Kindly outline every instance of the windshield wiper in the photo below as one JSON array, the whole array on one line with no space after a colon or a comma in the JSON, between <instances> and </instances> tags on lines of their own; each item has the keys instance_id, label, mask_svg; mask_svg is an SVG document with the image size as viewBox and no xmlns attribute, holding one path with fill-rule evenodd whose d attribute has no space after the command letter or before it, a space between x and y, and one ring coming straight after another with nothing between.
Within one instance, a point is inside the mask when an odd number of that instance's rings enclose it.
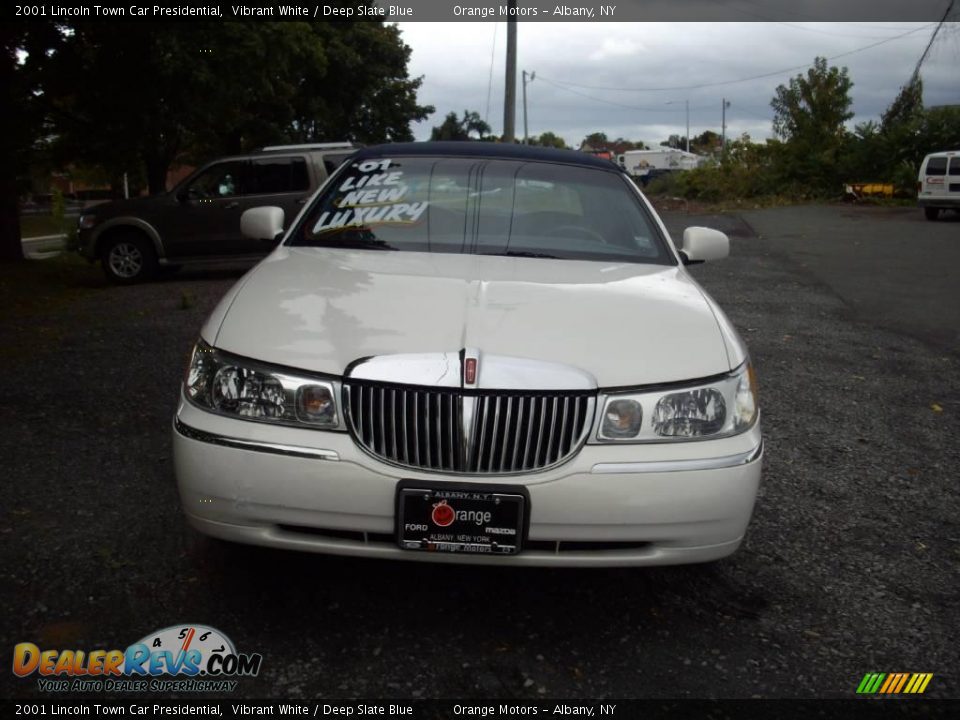
<instances>
[{"instance_id":1,"label":"windshield wiper","mask_svg":"<svg viewBox=\"0 0 960 720\"><path fill-rule=\"evenodd\" d=\"M525 251L504 251L506 252L494 253L480 253L481 255L490 256L524 257L527 258L559 259L559 257L551 254L545 253Z\"/></svg>"}]
</instances>

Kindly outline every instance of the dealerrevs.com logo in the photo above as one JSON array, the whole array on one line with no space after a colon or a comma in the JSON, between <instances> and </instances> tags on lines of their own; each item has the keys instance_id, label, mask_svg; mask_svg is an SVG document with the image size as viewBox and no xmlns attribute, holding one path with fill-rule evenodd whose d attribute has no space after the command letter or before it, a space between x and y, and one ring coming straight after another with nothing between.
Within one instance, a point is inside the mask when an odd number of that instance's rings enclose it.
<instances>
[{"instance_id":1,"label":"dealerrevs.com logo","mask_svg":"<svg viewBox=\"0 0 960 720\"><path fill-rule=\"evenodd\" d=\"M227 692L235 689L238 677L254 677L259 673L263 658L259 653L238 653L232 641L224 634L214 628L202 625L177 625L150 634L123 650L115 649L76 650L43 649L28 641L14 646L13 673L22 678L37 676L39 690L51 692L94 692L98 691Z\"/></svg>"}]
</instances>

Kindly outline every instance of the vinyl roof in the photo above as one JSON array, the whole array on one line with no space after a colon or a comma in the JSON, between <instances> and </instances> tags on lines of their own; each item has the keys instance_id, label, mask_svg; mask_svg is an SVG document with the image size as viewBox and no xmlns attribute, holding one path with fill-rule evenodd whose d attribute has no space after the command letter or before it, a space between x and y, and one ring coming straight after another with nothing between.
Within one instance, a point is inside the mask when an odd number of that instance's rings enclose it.
<instances>
[{"instance_id":1,"label":"vinyl roof","mask_svg":"<svg viewBox=\"0 0 960 720\"><path fill-rule=\"evenodd\" d=\"M621 168L611 161L582 152L517 144L473 141L433 141L429 142L393 143L361 148L353 157L356 161L368 158L402 156L428 156L471 157L495 159L524 160L569 164L622 172Z\"/></svg>"}]
</instances>

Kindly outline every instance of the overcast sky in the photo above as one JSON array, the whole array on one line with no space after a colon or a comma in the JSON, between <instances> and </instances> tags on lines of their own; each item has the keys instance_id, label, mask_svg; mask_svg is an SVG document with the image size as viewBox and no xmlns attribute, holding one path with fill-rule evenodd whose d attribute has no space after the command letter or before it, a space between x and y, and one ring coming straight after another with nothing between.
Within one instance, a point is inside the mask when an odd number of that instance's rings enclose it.
<instances>
[{"instance_id":1,"label":"overcast sky","mask_svg":"<svg viewBox=\"0 0 960 720\"><path fill-rule=\"evenodd\" d=\"M536 78L527 88L530 135L553 130L575 148L590 132L605 132L612 139L620 136L655 146L672 134L685 135L685 101L689 101L691 137L709 129L720 132L722 99L728 99L727 137L738 137L746 131L756 140L771 136L772 111L769 104L776 88L801 70L777 71L811 64L815 56L838 57L829 64L849 67L855 123L879 117L911 74L936 24L859 22L855 23L625 23L519 22L518 27L518 70L536 71ZM478 111L499 135L503 129L506 24L489 22L435 23L400 23L405 42L412 48L410 75L424 77L418 100L436 106L436 114L413 128L418 140L428 139L431 127L440 123L447 112ZM922 67L926 105L960 104L960 23L946 23ZM516 134L523 137L521 82L518 76ZM770 73L770 77L740 82L729 82Z\"/></svg>"}]
</instances>

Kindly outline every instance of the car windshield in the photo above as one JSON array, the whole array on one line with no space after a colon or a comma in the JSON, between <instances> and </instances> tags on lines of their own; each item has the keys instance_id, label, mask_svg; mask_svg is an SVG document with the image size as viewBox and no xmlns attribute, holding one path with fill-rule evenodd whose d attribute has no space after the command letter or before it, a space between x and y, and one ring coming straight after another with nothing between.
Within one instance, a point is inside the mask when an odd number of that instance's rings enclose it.
<instances>
[{"instance_id":1,"label":"car windshield","mask_svg":"<svg viewBox=\"0 0 960 720\"><path fill-rule=\"evenodd\" d=\"M544 162L466 158L393 157L356 160L344 168L287 242L296 246L366 248L374 250L388 250L668 264L675 264L655 225L624 178L615 171Z\"/></svg>"}]
</instances>

